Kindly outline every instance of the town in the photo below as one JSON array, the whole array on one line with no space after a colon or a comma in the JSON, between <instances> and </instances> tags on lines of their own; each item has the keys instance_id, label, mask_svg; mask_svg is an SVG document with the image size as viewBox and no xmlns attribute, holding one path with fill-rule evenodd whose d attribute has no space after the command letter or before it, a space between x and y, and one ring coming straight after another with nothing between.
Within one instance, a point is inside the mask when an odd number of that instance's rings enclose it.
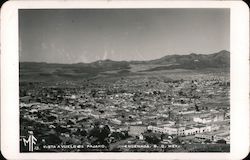
<instances>
[{"instance_id":1,"label":"town","mask_svg":"<svg viewBox=\"0 0 250 160\"><path fill-rule=\"evenodd\" d=\"M176 79L176 80L157 78L135 78L123 77L96 79L85 79L81 81L41 82L20 82L20 136L27 136L28 131L33 131L37 141L35 151L40 152L67 152L71 151L86 152L199 152L208 151L215 152L230 152L230 81L226 78L208 76L211 78ZM20 142L20 147L21 151L25 151L25 146Z\"/></svg>"}]
</instances>

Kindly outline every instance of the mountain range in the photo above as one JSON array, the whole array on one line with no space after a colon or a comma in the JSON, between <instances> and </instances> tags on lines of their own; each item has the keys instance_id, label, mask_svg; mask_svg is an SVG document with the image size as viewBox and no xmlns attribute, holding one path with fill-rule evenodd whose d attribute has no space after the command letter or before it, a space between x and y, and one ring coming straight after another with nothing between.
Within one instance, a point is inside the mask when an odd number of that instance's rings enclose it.
<instances>
[{"instance_id":1,"label":"mountain range","mask_svg":"<svg viewBox=\"0 0 250 160\"><path fill-rule=\"evenodd\" d=\"M20 62L19 64L20 80L25 79L54 78L80 78L93 77L99 75L111 75L115 76L124 75L143 74L155 72L159 72L169 70L183 69L186 70L221 69L229 70L230 66L230 52L223 50L217 53L209 54L197 54L193 53L186 55L168 55L161 58L152 60L144 61L115 61L107 59L108 60L101 60L90 63L61 64L54 63L36 62Z\"/></svg>"}]
</instances>

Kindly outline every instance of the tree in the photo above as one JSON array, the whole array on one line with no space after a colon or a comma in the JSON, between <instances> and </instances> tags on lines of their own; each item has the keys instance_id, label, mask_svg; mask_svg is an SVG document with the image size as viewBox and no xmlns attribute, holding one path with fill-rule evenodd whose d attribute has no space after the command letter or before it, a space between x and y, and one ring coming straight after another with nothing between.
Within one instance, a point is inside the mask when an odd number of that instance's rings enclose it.
<instances>
[{"instance_id":1,"label":"tree","mask_svg":"<svg viewBox=\"0 0 250 160\"><path fill-rule=\"evenodd\" d=\"M78 128L76 132L76 134L84 137L87 136L87 131L84 129L82 129Z\"/></svg>"},{"instance_id":2,"label":"tree","mask_svg":"<svg viewBox=\"0 0 250 160\"><path fill-rule=\"evenodd\" d=\"M178 137L175 138L171 141L175 144L181 144L181 142Z\"/></svg>"},{"instance_id":3,"label":"tree","mask_svg":"<svg viewBox=\"0 0 250 160\"><path fill-rule=\"evenodd\" d=\"M207 143L211 143L211 140L209 139L207 139L203 142Z\"/></svg>"},{"instance_id":4,"label":"tree","mask_svg":"<svg viewBox=\"0 0 250 160\"><path fill-rule=\"evenodd\" d=\"M52 144L57 145L61 143L62 142L60 138L55 134L49 134L46 138L45 136L45 140L48 144Z\"/></svg>"},{"instance_id":5,"label":"tree","mask_svg":"<svg viewBox=\"0 0 250 160\"><path fill-rule=\"evenodd\" d=\"M100 136L100 138L104 140L104 139L108 137L111 132L109 127L110 126L106 125L101 129Z\"/></svg>"},{"instance_id":6,"label":"tree","mask_svg":"<svg viewBox=\"0 0 250 160\"><path fill-rule=\"evenodd\" d=\"M159 144L159 143L161 140L160 139L156 134L152 133L147 133L143 136L145 137L145 141L151 144Z\"/></svg>"},{"instance_id":7,"label":"tree","mask_svg":"<svg viewBox=\"0 0 250 160\"><path fill-rule=\"evenodd\" d=\"M100 123L96 123L93 129L89 131L88 137L91 141L92 144L102 144L106 146L110 145L108 143L109 134L111 133L109 126L107 125L104 126L99 124Z\"/></svg>"},{"instance_id":8,"label":"tree","mask_svg":"<svg viewBox=\"0 0 250 160\"><path fill-rule=\"evenodd\" d=\"M216 143L221 144L226 144L226 141L223 139L218 140Z\"/></svg>"},{"instance_id":9,"label":"tree","mask_svg":"<svg viewBox=\"0 0 250 160\"><path fill-rule=\"evenodd\" d=\"M195 108L197 112L199 111L199 107L195 102Z\"/></svg>"},{"instance_id":10,"label":"tree","mask_svg":"<svg viewBox=\"0 0 250 160\"><path fill-rule=\"evenodd\" d=\"M99 111L102 115L104 112L104 110L99 110Z\"/></svg>"}]
</instances>

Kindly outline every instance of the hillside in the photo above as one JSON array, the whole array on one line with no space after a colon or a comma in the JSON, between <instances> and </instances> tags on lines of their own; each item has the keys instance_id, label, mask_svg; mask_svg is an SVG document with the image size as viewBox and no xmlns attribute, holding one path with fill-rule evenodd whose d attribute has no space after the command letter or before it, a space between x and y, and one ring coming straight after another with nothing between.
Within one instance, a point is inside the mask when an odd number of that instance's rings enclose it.
<instances>
[{"instance_id":1,"label":"hillside","mask_svg":"<svg viewBox=\"0 0 250 160\"><path fill-rule=\"evenodd\" d=\"M192 53L188 55L170 55L163 57L159 59L149 61L148 63L158 65L165 65L163 66L162 66L150 69L149 71L159 70L172 69L196 69L215 68L229 68L230 66L230 53L227 51L224 50L217 53L211 54L204 55L206 54L198 54Z\"/></svg>"}]
</instances>

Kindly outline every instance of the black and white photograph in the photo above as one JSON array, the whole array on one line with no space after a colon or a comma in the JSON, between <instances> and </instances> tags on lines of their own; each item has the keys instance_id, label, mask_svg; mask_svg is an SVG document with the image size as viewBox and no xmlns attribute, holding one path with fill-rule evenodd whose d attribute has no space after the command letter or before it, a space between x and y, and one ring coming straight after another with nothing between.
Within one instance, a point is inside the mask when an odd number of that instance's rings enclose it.
<instances>
[{"instance_id":1,"label":"black and white photograph","mask_svg":"<svg viewBox=\"0 0 250 160\"><path fill-rule=\"evenodd\" d=\"M32 159L36 160L45 159L129 159L134 160L151 159L192 159L196 160L205 159L214 160L229 159L244 159L249 152L250 137L249 118L250 113L249 106L249 8L245 3L238 1L187 1L183 2L143 1L124 1L52 1L48 2L34 1L12 1L5 3L1 9L1 26L0 30L1 42L1 111L1 129L0 140L1 154L7 159Z\"/></svg>"},{"instance_id":2,"label":"black and white photograph","mask_svg":"<svg viewBox=\"0 0 250 160\"><path fill-rule=\"evenodd\" d=\"M20 152L27 152L119 152L230 152L230 103L229 99L230 81L230 27L230 9L180 9L172 8L170 9L30 9L19 9L19 58L20 134Z\"/></svg>"}]
</instances>

